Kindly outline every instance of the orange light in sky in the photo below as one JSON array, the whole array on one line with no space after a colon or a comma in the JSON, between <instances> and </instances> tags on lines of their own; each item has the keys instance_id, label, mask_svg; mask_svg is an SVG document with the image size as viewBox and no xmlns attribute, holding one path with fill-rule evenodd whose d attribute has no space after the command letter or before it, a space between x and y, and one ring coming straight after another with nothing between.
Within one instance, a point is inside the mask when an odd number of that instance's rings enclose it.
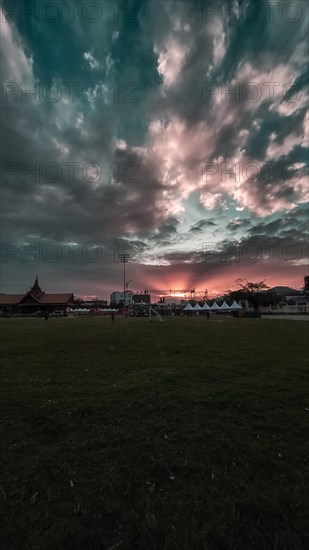
<instances>
[{"instance_id":1,"label":"orange light in sky","mask_svg":"<svg viewBox=\"0 0 309 550\"><path fill-rule=\"evenodd\" d=\"M182 292L174 292L171 288L169 292L168 289L164 294L160 293L159 296L162 297L169 297L167 296L178 298L184 298L186 297L188 293Z\"/></svg>"}]
</instances>

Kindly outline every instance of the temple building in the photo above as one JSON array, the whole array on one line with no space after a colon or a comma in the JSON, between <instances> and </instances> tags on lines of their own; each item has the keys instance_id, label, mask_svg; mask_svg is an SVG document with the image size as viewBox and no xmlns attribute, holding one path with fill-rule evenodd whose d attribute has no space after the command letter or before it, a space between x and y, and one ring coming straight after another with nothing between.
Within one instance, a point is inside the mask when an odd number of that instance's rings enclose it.
<instances>
[{"instance_id":1,"label":"temple building","mask_svg":"<svg viewBox=\"0 0 309 550\"><path fill-rule=\"evenodd\" d=\"M51 314L55 311L63 311L64 315L74 304L74 300L73 293L66 293L52 294L46 293L41 289L38 281L38 277L36 277L34 284L26 294L0 294L0 311L4 314L29 314L42 312L42 314L47 313Z\"/></svg>"}]
</instances>

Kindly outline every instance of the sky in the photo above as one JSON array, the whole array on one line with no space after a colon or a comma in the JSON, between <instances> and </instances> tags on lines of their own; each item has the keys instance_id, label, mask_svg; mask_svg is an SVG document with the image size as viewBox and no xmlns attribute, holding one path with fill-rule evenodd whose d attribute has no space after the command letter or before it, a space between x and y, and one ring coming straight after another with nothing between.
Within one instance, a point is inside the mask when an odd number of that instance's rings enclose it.
<instances>
[{"instance_id":1,"label":"sky","mask_svg":"<svg viewBox=\"0 0 309 550\"><path fill-rule=\"evenodd\" d=\"M118 254L130 253L126 279L133 290L156 289L198 289L214 296L234 287L236 278L258 281L264 279L270 287L280 284L300 288L308 271L308 6L307 0L250 2L246 1L146 0L121 1L59 0L2 0L1 20L1 293L21 293L29 289L38 273L40 285L47 292L74 292L77 296L92 295L107 299L111 291L123 289L123 267Z\"/></svg>"}]
</instances>

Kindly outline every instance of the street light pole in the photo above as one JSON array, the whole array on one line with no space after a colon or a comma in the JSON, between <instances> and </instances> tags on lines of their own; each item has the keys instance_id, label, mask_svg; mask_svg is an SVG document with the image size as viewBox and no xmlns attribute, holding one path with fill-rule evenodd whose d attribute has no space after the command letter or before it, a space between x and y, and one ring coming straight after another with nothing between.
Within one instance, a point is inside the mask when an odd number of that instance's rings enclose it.
<instances>
[{"instance_id":1,"label":"street light pole","mask_svg":"<svg viewBox=\"0 0 309 550\"><path fill-rule=\"evenodd\" d=\"M129 259L130 254L128 253L123 253L118 255L120 262L122 262L124 267L123 274L123 296L124 314L125 312L125 291L126 283L125 278L126 280L125 271L125 266Z\"/></svg>"}]
</instances>

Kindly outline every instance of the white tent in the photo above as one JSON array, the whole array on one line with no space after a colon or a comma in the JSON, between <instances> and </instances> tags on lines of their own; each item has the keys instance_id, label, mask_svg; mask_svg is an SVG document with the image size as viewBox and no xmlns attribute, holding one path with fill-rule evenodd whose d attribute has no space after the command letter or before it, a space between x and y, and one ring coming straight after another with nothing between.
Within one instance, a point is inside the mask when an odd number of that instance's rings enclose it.
<instances>
[{"instance_id":1,"label":"white tent","mask_svg":"<svg viewBox=\"0 0 309 550\"><path fill-rule=\"evenodd\" d=\"M207 302L205 302L202 307L201 309L204 310L209 310L211 309L209 305L208 306Z\"/></svg>"},{"instance_id":2,"label":"white tent","mask_svg":"<svg viewBox=\"0 0 309 550\"><path fill-rule=\"evenodd\" d=\"M192 311L193 309L193 308L189 302L184 308L183 311Z\"/></svg>"},{"instance_id":3,"label":"white tent","mask_svg":"<svg viewBox=\"0 0 309 550\"><path fill-rule=\"evenodd\" d=\"M197 302L193 308L194 311L198 311L202 310L201 306L200 306Z\"/></svg>"},{"instance_id":4,"label":"white tent","mask_svg":"<svg viewBox=\"0 0 309 550\"><path fill-rule=\"evenodd\" d=\"M230 310L230 306L228 306L228 305L225 300L220 307L221 310L229 311Z\"/></svg>"},{"instance_id":5,"label":"white tent","mask_svg":"<svg viewBox=\"0 0 309 550\"><path fill-rule=\"evenodd\" d=\"M212 310L219 310L220 308L216 302L215 300L214 302L210 308Z\"/></svg>"},{"instance_id":6,"label":"white tent","mask_svg":"<svg viewBox=\"0 0 309 550\"><path fill-rule=\"evenodd\" d=\"M238 310L243 308L234 300L233 304L230 307L231 310Z\"/></svg>"}]
</instances>

